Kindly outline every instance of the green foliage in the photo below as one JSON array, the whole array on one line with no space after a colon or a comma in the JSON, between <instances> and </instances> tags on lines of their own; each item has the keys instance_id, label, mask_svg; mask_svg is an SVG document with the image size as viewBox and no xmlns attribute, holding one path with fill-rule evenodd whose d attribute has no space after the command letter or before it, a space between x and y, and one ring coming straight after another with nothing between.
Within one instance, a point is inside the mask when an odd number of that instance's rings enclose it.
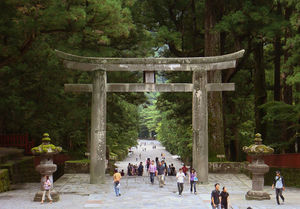
<instances>
[{"instance_id":1,"label":"green foliage","mask_svg":"<svg viewBox=\"0 0 300 209\"><path fill-rule=\"evenodd\" d=\"M176 120L167 118L170 113L171 115L172 110L168 111L170 112L164 112L161 114L162 118L161 123L160 121L157 128L158 138L157 136L158 139L166 148L169 151L173 154L175 154L179 155L184 162L191 163L192 159L191 157L192 149L192 129L191 124L185 125L186 126L180 125L178 125Z\"/></svg>"},{"instance_id":2,"label":"green foliage","mask_svg":"<svg viewBox=\"0 0 300 209\"><path fill-rule=\"evenodd\" d=\"M21 0L17 1L1 0L0 5L0 133L28 133L39 144L40 134L46 131L50 133L54 144L61 146L81 159L89 148L91 94L66 94L63 89L64 83L91 83L92 79L90 73L65 70L53 51L57 49L78 55L110 57L140 57L161 56L170 57L203 56L205 37L204 25L205 1L113 0L35 1ZM245 56L237 62L236 69L223 71L223 82L236 82L236 91L223 93L226 156L232 160L242 160L245 156L240 152L242 147L251 143L256 127L254 114L261 109L255 109L254 103L256 96L255 87L265 83L254 83L255 65L261 61L266 77L267 104L262 107L266 112L264 120L267 128L263 143L278 146L283 146L286 151L292 151L291 146L299 129L300 38L299 27L300 2L296 0L267 1L249 0L232 0L224 5L221 15L222 19L213 30L221 33L221 46L223 55L244 48L246 52ZM110 93L107 98L107 142L111 158L122 158L126 156L128 148L135 145L139 129L158 134L158 138L172 153L177 154L187 161L191 161L192 145L191 132L192 114L192 96L188 93L161 93L155 103L145 104L146 97L140 93L116 94ZM281 85L282 97L290 95L292 104L273 103L274 71L274 40L278 36L282 50L280 57L281 65ZM113 72L108 74L108 82L141 82L142 73ZM187 72L161 73L166 82L191 83L193 74ZM254 58L257 43L264 43L262 56ZM283 135L284 129L291 131L292 135ZM290 86L293 92L287 92ZM148 108L141 108L141 104Z\"/></svg>"},{"instance_id":3,"label":"green foliage","mask_svg":"<svg viewBox=\"0 0 300 209\"><path fill-rule=\"evenodd\" d=\"M83 157L89 145L91 94L66 94L63 89L64 83L91 83L91 75L87 73L65 70L55 54L53 49L58 49L79 55L92 56L104 56L108 57L121 56L127 57L134 56L148 56L152 55L151 37L150 33L144 29L142 25L135 25L131 14L135 10L134 1L123 0L59 1L54 0L46 1L29 1L25 0L15 1L3 0L0 4L0 29L1 33L0 48L0 93L1 97L0 104L0 132L5 133L29 133L35 144L39 143L40 134L46 131L50 133L53 144L60 145L79 158ZM107 142L110 151L121 157L126 156L128 148L136 143L138 128L137 123L138 119L137 106L145 101L145 97L140 94L108 94L108 115ZM109 82L137 82L140 75L133 73L109 73L108 78Z\"/></svg>"},{"instance_id":4,"label":"green foliage","mask_svg":"<svg viewBox=\"0 0 300 209\"><path fill-rule=\"evenodd\" d=\"M139 122L140 126L140 137L145 138L149 138L154 137L155 132L156 134L156 129L161 118L160 112L156 109L157 96L153 93L152 94L148 94L148 100L147 102L151 104L147 105L141 105L139 108L139 112L140 118Z\"/></svg>"},{"instance_id":5,"label":"green foliage","mask_svg":"<svg viewBox=\"0 0 300 209\"><path fill-rule=\"evenodd\" d=\"M298 168L282 168L270 167L269 172L264 175L264 179L265 185L267 185L271 186L273 183L274 177L275 179L276 171L278 171L279 170L282 177L283 175L286 187L295 187L300 188L299 177L300 179L300 169Z\"/></svg>"}]
</instances>

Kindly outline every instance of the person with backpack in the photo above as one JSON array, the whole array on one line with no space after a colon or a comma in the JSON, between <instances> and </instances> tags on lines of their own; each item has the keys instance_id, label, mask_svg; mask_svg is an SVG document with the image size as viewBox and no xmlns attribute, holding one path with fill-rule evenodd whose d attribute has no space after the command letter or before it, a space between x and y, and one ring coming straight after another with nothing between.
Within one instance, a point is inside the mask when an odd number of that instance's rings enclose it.
<instances>
[{"instance_id":1,"label":"person with backpack","mask_svg":"<svg viewBox=\"0 0 300 209\"><path fill-rule=\"evenodd\" d=\"M276 171L276 175L273 181L272 188L273 190L275 186L276 196L277 204L280 205L279 199L279 195L282 200L283 203L285 199L284 196L283 198L282 191L286 190L285 189L285 187L284 178L280 175L280 171Z\"/></svg>"},{"instance_id":2,"label":"person with backpack","mask_svg":"<svg viewBox=\"0 0 300 209\"><path fill-rule=\"evenodd\" d=\"M47 196L50 202L50 204L52 203L51 192L51 186L52 186L51 182L49 178L49 176L45 176L45 181L43 185L44 189L42 197L41 204L43 204L45 200L45 196L47 192Z\"/></svg>"},{"instance_id":3,"label":"person with backpack","mask_svg":"<svg viewBox=\"0 0 300 209\"><path fill-rule=\"evenodd\" d=\"M113 180L115 193L117 197L120 196L121 196L120 191L120 182L121 178L122 178L120 173L119 173L117 169L115 169L113 177Z\"/></svg>"}]
</instances>

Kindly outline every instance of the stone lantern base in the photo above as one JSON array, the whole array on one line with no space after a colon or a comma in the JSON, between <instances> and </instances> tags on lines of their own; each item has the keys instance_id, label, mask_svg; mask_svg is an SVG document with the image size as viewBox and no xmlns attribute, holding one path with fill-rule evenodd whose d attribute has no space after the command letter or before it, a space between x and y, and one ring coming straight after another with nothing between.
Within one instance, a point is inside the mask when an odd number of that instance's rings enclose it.
<instances>
[{"instance_id":1,"label":"stone lantern base","mask_svg":"<svg viewBox=\"0 0 300 209\"><path fill-rule=\"evenodd\" d=\"M269 194L267 192L263 191L257 191L249 190L245 196L246 200L269 200L271 199Z\"/></svg>"},{"instance_id":2,"label":"stone lantern base","mask_svg":"<svg viewBox=\"0 0 300 209\"><path fill-rule=\"evenodd\" d=\"M51 190L50 194L53 202L55 202L59 201L60 197L59 199L59 195L57 191L53 190ZM36 193L34 199L34 201L39 202L41 202L43 193L43 191L40 191ZM47 196L47 194L46 192L45 198L45 202L49 202L49 200Z\"/></svg>"}]
</instances>

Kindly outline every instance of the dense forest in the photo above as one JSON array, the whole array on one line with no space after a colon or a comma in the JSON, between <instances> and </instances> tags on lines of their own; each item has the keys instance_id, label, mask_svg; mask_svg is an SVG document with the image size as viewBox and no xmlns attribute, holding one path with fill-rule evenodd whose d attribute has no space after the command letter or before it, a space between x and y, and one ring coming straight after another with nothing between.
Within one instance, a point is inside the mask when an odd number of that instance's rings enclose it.
<instances>
[{"instance_id":1,"label":"dense forest","mask_svg":"<svg viewBox=\"0 0 300 209\"><path fill-rule=\"evenodd\" d=\"M193 57L221 55L245 49L247 53L239 60L236 68L207 74L209 82L234 82L237 89L233 92L216 92L208 94L209 128L209 160L215 160L217 154L225 154L228 160L244 160L245 156L241 151L241 147L250 143L256 131L261 133L265 144L275 147L275 153L295 152L299 151L300 93L300 2L296 0L138 0L36 0L1 0L0 5L0 96L0 134L21 133L28 133L38 144L42 133L49 132L54 143L61 146L75 157L83 157L89 146L91 94L85 93L65 93L63 85L67 83L91 83L91 74L64 69L59 59L55 56L54 48L77 55L104 57ZM171 93L151 94L129 93L108 93L107 144L111 156L124 157L127 153L128 148L136 144L137 136L151 137L155 135L172 153L180 155L186 162L191 161L192 145L192 96L188 93ZM143 74L116 72L108 74L108 82L142 82ZM164 82L192 82L192 74L185 72L173 72L156 75Z\"/></svg>"}]
</instances>

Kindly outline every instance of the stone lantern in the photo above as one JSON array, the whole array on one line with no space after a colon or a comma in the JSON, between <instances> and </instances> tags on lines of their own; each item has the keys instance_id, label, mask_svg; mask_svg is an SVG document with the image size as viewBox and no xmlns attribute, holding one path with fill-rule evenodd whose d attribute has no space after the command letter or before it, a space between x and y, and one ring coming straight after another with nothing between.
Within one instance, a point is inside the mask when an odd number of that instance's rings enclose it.
<instances>
[{"instance_id":1,"label":"stone lantern","mask_svg":"<svg viewBox=\"0 0 300 209\"><path fill-rule=\"evenodd\" d=\"M59 200L59 195L55 190L53 187L53 174L57 169L57 168L56 164L53 164L53 155L57 154L62 151L62 148L54 145L50 143L51 141L49 134L45 133L44 132L42 140L42 144L36 147L32 148L31 152L35 155L39 155L40 157L40 163L36 168L37 171L40 172L41 176L41 184L40 191L37 192L34 198L34 201L41 201L44 188L43 186L46 179L45 176L49 176L49 178L51 182L51 196L54 202Z\"/></svg>"},{"instance_id":2,"label":"stone lantern","mask_svg":"<svg viewBox=\"0 0 300 209\"><path fill-rule=\"evenodd\" d=\"M270 195L267 192L263 191L264 183L264 174L268 172L269 170L269 166L264 163L264 161L263 157L266 155L272 154L274 151L274 149L268 146L262 144L261 134L257 133L255 136L254 143L248 147L246 146L243 147L243 151L247 153L248 155L252 157L252 163L248 165L248 170L252 172L252 188L245 196L247 200L261 200L270 199Z\"/></svg>"}]
</instances>

